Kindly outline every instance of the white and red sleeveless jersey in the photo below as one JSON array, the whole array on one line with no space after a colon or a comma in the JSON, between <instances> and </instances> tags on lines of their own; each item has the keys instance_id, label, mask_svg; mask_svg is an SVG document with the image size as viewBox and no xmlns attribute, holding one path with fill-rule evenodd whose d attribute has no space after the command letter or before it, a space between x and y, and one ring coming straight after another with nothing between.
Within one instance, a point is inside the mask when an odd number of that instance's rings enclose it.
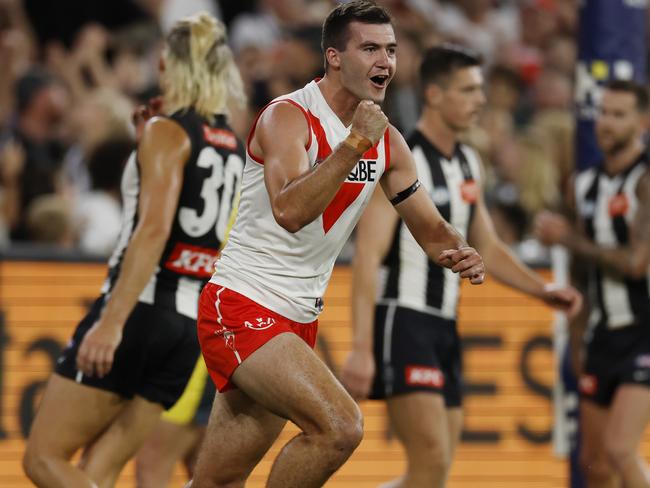
<instances>
[{"instance_id":1,"label":"white and red sleeveless jersey","mask_svg":"<svg viewBox=\"0 0 650 488\"><path fill-rule=\"evenodd\" d=\"M211 282L227 287L296 322L309 323L316 319L322 308L322 300L337 256L351 233L383 173L388 169L390 160L388 130L375 146L366 152L351 172L321 216L297 232L292 234L280 226L274 218L264 179L264 161L251 152L250 145L257 123L256 119L249 136L238 215L228 241L217 263ZM319 164L348 136L350 129L343 124L324 99L316 82L312 81L303 88L276 99L270 103L290 103L301 109L307 121L310 132L306 148L311 166Z\"/></svg>"}]
</instances>

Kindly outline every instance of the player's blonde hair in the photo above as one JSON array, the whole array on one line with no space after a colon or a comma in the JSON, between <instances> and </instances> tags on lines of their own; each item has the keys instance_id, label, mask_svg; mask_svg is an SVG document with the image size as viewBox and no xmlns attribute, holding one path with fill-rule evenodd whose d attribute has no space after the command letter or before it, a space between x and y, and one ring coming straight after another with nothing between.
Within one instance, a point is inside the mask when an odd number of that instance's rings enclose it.
<instances>
[{"instance_id":1,"label":"player's blonde hair","mask_svg":"<svg viewBox=\"0 0 650 488\"><path fill-rule=\"evenodd\" d=\"M165 111L172 113L182 108L193 107L202 117L211 118L214 113L226 113L229 98L243 105L246 100L242 80L227 42L226 29L222 23L207 13L200 13L178 21L166 37L166 44L163 54L165 67L161 76Z\"/></svg>"}]
</instances>

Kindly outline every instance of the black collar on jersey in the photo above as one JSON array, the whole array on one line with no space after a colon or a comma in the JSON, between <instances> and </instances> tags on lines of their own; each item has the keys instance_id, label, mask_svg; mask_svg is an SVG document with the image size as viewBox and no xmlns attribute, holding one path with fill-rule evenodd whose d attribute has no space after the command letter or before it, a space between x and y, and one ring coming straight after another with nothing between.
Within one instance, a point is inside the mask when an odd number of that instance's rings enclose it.
<instances>
[{"instance_id":1,"label":"black collar on jersey","mask_svg":"<svg viewBox=\"0 0 650 488\"><path fill-rule=\"evenodd\" d=\"M420 131L416 128L409 139L411 141L415 140L417 144L421 145L425 151L429 153L428 157L434 156L438 161L442 160L451 161L455 158L458 160L463 176L466 181L475 179L463 150L461 149L462 143L456 140L451 156L447 156Z\"/></svg>"},{"instance_id":2,"label":"black collar on jersey","mask_svg":"<svg viewBox=\"0 0 650 488\"><path fill-rule=\"evenodd\" d=\"M451 155L447 155L442 151L420 131L416 128L412 133L412 137L419 139L420 144L427 146L440 158L447 160L451 160L457 156L461 153L461 143L458 141L455 142L453 150Z\"/></svg>"},{"instance_id":3,"label":"black collar on jersey","mask_svg":"<svg viewBox=\"0 0 650 488\"><path fill-rule=\"evenodd\" d=\"M611 175L606 172L604 160L601 160L599 165L597 169L598 173L603 175L610 179L610 180L620 176L624 182L627 177L637 165L642 164L650 164L650 147L646 146L644 148L634 161L634 162L624 169L615 174Z\"/></svg>"},{"instance_id":4,"label":"black collar on jersey","mask_svg":"<svg viewBox=\"0 0 650 488\"><path fill-rule=\"evenodd\" d=\"M205 117L198 115L195 108L192 105L187 107L183 107L170 114L170 117L175 117L179 118L190 115L195 115L205 121ZM215 125L227 123L227 116L223 113L213 113L212 116L214 119Z\"/></svg>"}]
</instances>

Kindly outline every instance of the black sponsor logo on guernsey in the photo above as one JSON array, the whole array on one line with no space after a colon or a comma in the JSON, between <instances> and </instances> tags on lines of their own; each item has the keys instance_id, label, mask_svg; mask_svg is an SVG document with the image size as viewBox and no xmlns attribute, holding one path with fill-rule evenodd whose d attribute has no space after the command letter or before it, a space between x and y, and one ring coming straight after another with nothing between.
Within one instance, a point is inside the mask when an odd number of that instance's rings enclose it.
<instances>
[{"instance_id":1,"label":"black sponsor logo on guernsey","mask_svg":"<svg viewBox=\"0 0 650 488\"><path fill-rule=\"evenodd\" d=\"M377 160L360 160L347 177L346 181L349 182L361 183L372 182L376 181L377 173L376 166Z\"/></svg>"}]
</instances>

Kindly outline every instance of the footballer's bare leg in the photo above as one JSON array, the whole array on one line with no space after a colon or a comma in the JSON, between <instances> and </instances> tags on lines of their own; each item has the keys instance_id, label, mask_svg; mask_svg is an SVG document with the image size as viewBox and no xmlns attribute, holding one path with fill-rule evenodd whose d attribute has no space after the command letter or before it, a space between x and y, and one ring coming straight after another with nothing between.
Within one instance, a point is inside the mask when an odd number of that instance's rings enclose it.
<instances>
[{"instance_id":1,"label":"footballer's bare leg","mask_svg":"<svg viewBox=\"0 0 650 488\"><path fill-rule=\"evenodd\" d=\"M216 394L204 439L200 449L191 484L186 485L195 488L208 488L225 487L232 488L243 487L252 470L272 445L286 424L286 419L279 417L257 403L242 391L238 389Z\"/></svg>"},{"instance_id":2,"label":"footballer's bare leg","mask_svg":"<svg viewBox=\"0 0 650 488\"><path fill-rule=\"evenodd\" d=\"M33 423L28 440L23 460L23 466L26 474L38 488L98 488L96 482L86 473L70 462L76 451L93 442L127 403L116 394L80 384L54 373L50 379Z\"/></svg>"},{"instance_id":3,"label":"footballer's bare leg","mask_svg":"<svg viewBox=\"0 0 650 488\"><path fill-rule=\"evenodd\" d=\"M609 415L609 409L601 406L591 401L582 399L580 405L580 425L581 436L580 463L589 488L619 488L619 479L615 472L613 467L608 458L604 447L605 433Z\"/></svg>"},{"instance_id":4,"label":"footballer's bare leg","mask_svg":"<svg viewBox=\"0 0 650 488\"><path fill-rule=\"evenodd\" d=\"M650 388L644 385L624 384L617 389L610 411L604 438L605 450L610 461L622 478L624 487L650 488L650 474L646 461L640 456L639 446L646 427L650 419Z\"/></svg>"},{"instance_id":5,"label":"footballer's bare leg","mask_svg":"<svg viewBox=\"0 0 650 488\"><path fill-rule=\"evenodd\" d=\"M451 456L454 443L450 438L452 427L449 423L448 412L442 395L435 393L415 392L395 396L387 400L388 412L391 426L397 437L405 449L408 463L407 472L405 476L386 485L381 488L414 488L426 486L439 488L444 486L451 462Z\"/></svg>"},{"instance_id":6,"label":"footballer's bare leg","mask_svg":"<svg viewBox=\"0 0 650 488\"><path fill-rule=\"evenodd\" d=\"M449 454L452 464L458 446L460 442L462 433L464 416L462 407L447 407L447 421L449 436Z\"/></svg>"},{"instance_id":7,"label":"footballer's bare leg","mask_svg":"<svg viewBox=\"0 0 650 488\"><path fill-rule=\"evenodd\" d=\"M152 433L140 448L136 456L136 482L137 488L159 488L167 485L172 476L177 461L182 461L192 456L193 452L203 433L205 427L189 424L179 424L161 419ZM195 463L190 461L188 470L191 474Z\"/></svg>"},{"instance_id":8,"label":"footballer's bare leg","mask_svg":"<svg viewBox=\"0 0 650 488\"><path fill-rule=\"evenodd\" d=\"M236 421L235 414L244 410L247 429L245 436L227 419L217 428L208 428L206 443L215 442L222 446L212 451L225 453L225 458L219 457L207 460L205 452L200 453L193 488L234 487L244 486L245 480L279 433L284 419L289 419L303 431L285 445L274 462L267 484L268 488L319 488L348 458L362 439L362 420L359 408L326 366L300 337L291 333L284 333L275 337L246 359L235 371L231 379L240 390L217 396L215 407L225 410ZM234 458L228 452L235 448L240 457ZM243 464L243 469L233 466L234 459ZM219 421L213 411L210 423Z\"/></svg>"},{"instance_id":9,"label":"footballer's bare leg","mask_svg":"<svg viewBox=\"0 0 650 488\"><path fill-rule=\"evenodd\" d=\"M163 409L162 405L147 400L139 396L136 396L125 404L124 408L112 419L110 425L91 444L87 446L80 461L79 466L100 488L112 488L116 483L121 471L129 460L134 456L158 423Z\"/></svg>"}]
</instances>

